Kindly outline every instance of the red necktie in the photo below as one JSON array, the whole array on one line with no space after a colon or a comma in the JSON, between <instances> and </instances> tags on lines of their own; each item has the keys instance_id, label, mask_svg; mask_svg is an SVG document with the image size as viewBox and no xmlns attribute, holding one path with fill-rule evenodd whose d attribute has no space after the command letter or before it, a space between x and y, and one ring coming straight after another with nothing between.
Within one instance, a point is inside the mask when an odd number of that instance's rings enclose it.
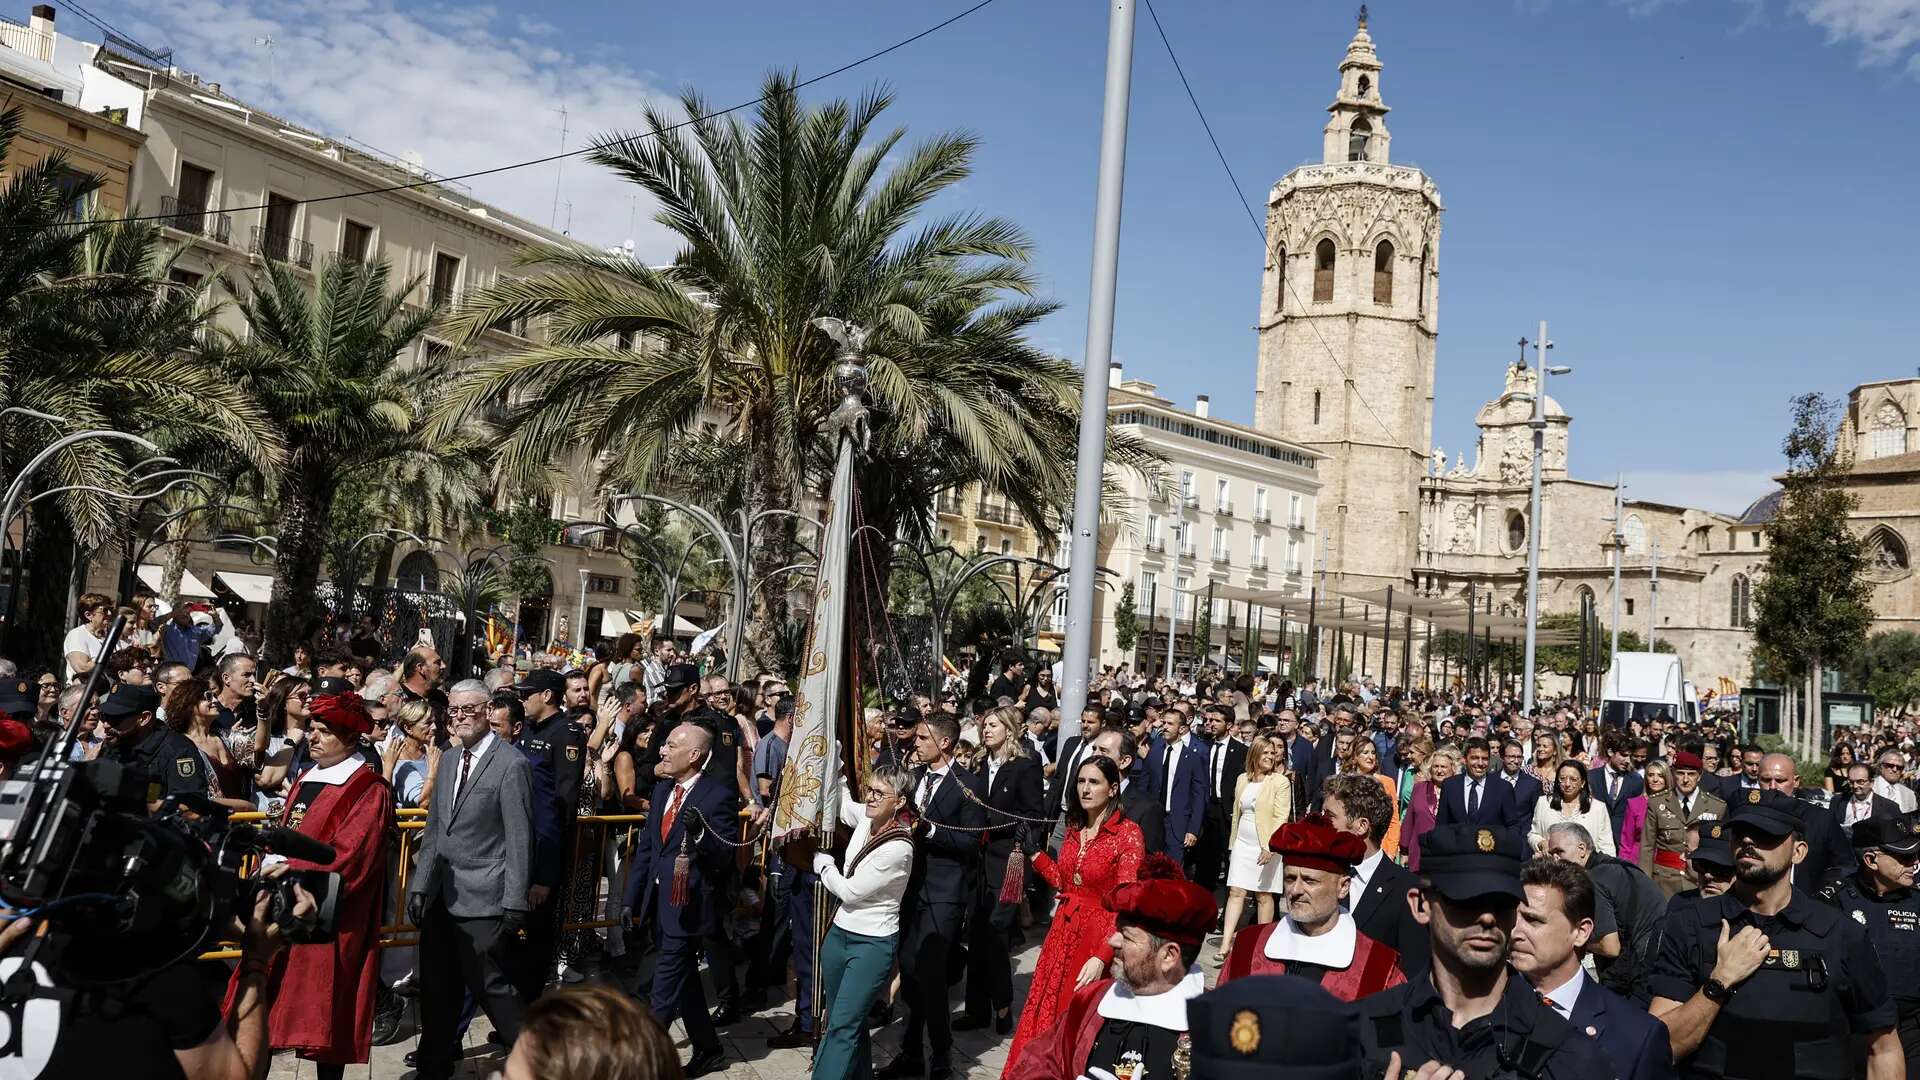
<instances>
[{"instance_id":1,"label":"red necktie","mask_svg":"<svg viewBox=\"0 0 1920 1080\"><path fill-rule=\"evenodd\" d=\"M463 793L464 785L473 757L472 748L465 748L463 752L460 769L456 781L455 789L456 797Z\"/></svg>"},{"instance_id":2,"label":"red necktie","mask_svg":"<svg viewBox=\"0 0 1920 1080\"><path fill-rule=\"evenodd\" d=\"M681 804L685 789L682 785L676 784L674 788L674 792L661 823L660 835L663 842L667 838L676 819Z\"/></svg>"}]
</instances>

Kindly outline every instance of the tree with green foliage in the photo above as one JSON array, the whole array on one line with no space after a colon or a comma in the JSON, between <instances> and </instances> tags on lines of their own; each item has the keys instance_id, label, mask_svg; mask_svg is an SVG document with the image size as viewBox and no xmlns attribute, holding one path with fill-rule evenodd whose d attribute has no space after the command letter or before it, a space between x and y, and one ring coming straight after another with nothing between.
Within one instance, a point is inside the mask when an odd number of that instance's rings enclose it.
<instances>
[{"instance_id":1,"label":"tree with green foliage","mask_svg":"<svg viewBox=\"0 0 1920 1080\"><path fill-rule=\"evenodd\" d=\"M1135 599L1135 586L1131 581L1123 586L1114 614L1114 637L1116 647L1123 652L1130 652L1138 641L1141 630Z\"/></svg>"},{"instance_id":2,"label":"tree with green foliage","mask_svg":"<svg viewBox=\"0 0 1920 1080\"><path fill-rule=\"evenodd\" d=\"M1891 714L1909 711L1920 703L1920 634L1906 629L1873 634L1846 662L1843 669L1844 682L1854 691L1872 694L1878 710Z\"/></svg>"},{"instance_id":3,"label":"tree with green foliage","mask_svg":"<svg viewBox=\"0 0 1920 1080\"><path fill-rule=\"evenodd\" d=\"M1811 393L1793 399L1792 424L1781 446L1788 465L1782 480L1784 495L1775 517L1766 526L1768 548L1764 571L1753 593L1755 643L1791 677L1809 679L1812 723L1799 740L1803 755L1823 746L1821 703L1822 670L1830 664L1845 664L1863 644L1872 621L1871 586L1864 576L1870 557L1866 544L1848 523L1857 500L1840 482L1851 465L1837 438L1837 407L1821 394Z\"/></svg>"},{"instance_id":4,"label":"tree with green foliage","mask_svg":"<svg viewBox=\"0 0 1920 1080\"><path fill-rule=\"evenodd\" d=\"M1577 639L1567 644L1543 645L1537 649L1536 662L1540 670L1569 677L1578 673L1580 658L1577 637L1580 621L1579 613L1556 613L1542 616L1540 620L1541 630L1570 631ZM1594 625L1600 646L1595 651L1600 669L1604 671L1609 664L1610 632L1602 619L1594 619ZM1620 639L1620 650L1626 652L1646 652L1646 643L1635 630L1623 626ZM1653 651L1671 654L1677 651L1668 640L1656 639ZM1516 651L1515 655L1523 661L1523 652Z\"/></svg>"},{"instance_id":5,"label":"tree with green foliage","mask_svg":"<svg viewBox=\"0 0 1920 1080\"><path fill-rule=\"evenodd\" d=\"M1190 640L1194 653L1196 670L1206 662L1210 652L1212 625L1211 606L1202 595L1195 595L1194 600L1197 610L1191 631Z\"/></svg>"}]
</instances>

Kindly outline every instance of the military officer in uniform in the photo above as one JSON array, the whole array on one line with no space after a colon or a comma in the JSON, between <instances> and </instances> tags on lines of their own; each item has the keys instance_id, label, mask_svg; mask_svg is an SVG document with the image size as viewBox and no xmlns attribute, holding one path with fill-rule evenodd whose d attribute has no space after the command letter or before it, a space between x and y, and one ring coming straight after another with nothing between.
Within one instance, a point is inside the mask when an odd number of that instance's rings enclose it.
<instances>
[{"instance_id":1,"label":"military officer in uniform","mask_svg":"<svg viewBox=\"0 0 1920 1080\"><path fill-rule=\"evenodd\" d=\"M1804 1080L1846 1080L1857 1075L1852 1051L1856 1041L1868 1047L1864 1077L1887 1080L1904 1075L1905 1061L1896 1032L1896 1008L1866 928L1794 886L1789 871L1807 857L1800 803L1791 796L1772 790L1748 789L1737 793L1725 824L1735 861L1735 881L1726 894L1670 908L1652 978L1650 1012L1666 1024L1682 1075L1710 1080L1756 1080L1789 1076Z\"/></svg>"},{"instance_id":2,"label":"military officer in uniform","mask_svg":"<svg viewBox=\"0 0 1920 1080\"><path fill-rule=\"evenodd\" d=\"M1898 1016L1898 1033L1909 1076L1920 1076L1920 893L1915 890L1915 867L1920 864L1920 836L1898 818L1869 819L1856 823L1851 836L1858 864L1853 874L1824 888L1821 895L1855 922L1864 926L1886 973Z\"/></svg>"},{"instance_id":3,"label":"military officer in uniform","mask_svg":"<svg viewBox=\"0 0 1920 1080\"><path fill-rule=\"evenodd\" d=\"M1646 838L1640 846L1639 865L1668 898L1692 887L1688 877L1687 830L1698 823L1717 821L1725 816L1726 804L1722 799L1700 789L1703 762L1698 754L1682 750L1675 753L1672 763L1673 787L1647 800Z\"/></svg>"},{"instance_id":4,"label":"military officer in uniform","mask_svg":"<svg viewBox=\"0 0 1920 1080\"><path fill-rule=\"evenodd\" d=\"M1507 830L1464 823L1438 826L1421 839L1421 883L1407 894L1415 919L1429 930L1432 968L1415 979L1358 1001L1360 1039L1367 1076L1382 1076L1396 1053L1407 1077L1432 1061L1479 1080L1571 1080L1614 1076L1598 1045L1546 1004L1507 962L1519 904L1524 897L1519 875L1523 857L1522 843Z\"/></svg>"},{"instance_id":5,"label":"military officer in uniform","mask_svg":"<svg viewBox=\"0 0 1920 1080\"><path fill-rule=\"evenodd\" d=\"M150 781L149 796L209 795L209 779L202 754L188 737L173 730L155 718L161 699L149 686L121 683L99 703L98 710L110 729L104 755L115 762L144 771Z\"/></svg>"}]
</instances>

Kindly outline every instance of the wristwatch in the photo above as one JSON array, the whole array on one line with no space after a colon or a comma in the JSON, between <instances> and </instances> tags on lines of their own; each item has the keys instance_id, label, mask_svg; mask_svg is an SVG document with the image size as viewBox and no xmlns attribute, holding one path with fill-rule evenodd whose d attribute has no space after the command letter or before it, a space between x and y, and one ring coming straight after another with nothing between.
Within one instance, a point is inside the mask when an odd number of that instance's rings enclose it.
<instances>
[{"instance_id":1,"label":"wristwatch","mask_svg":"<svg viewBox=\"0 0 1920 1080\"><path fill-rule=\"evenodd\" d=\"M1715 978L1708 978L1702 985L1700 989L1702 994L1710 1001L1723 1006L1728 1002L1731 996L1732 990Z\"/></svg>"}]
</instances>

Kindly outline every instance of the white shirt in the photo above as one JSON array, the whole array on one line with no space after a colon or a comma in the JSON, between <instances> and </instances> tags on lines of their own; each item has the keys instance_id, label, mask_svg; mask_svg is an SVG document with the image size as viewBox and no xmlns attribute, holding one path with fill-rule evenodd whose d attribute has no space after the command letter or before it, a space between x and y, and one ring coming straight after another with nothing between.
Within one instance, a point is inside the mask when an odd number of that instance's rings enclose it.
<instances>
[{"instance_id":1,"label":"white shirt","mask_svg":"<svg viewBox=\"0 0 1920 1080\"><path fill-rule=\"evenodd\" d=\"M1870 793L1868 798L1864 800L1850 798L1846 801L1843 811L1841 825L1849 827L1862 820L1869 818L1872 812L1872 798Z\"/></svg>"},{"instance_id":2,"label":"white shirt","mask_svg":"<svg viewBox=\"0 0 1920 1080\"><path fill-rule=\"evenodd\" d=\"M472 757L470 762L466 762L464 781L470 782L476 774L485 755L496 740L495 735L490 729L471 750ZM453 748L454 754L453 766L455 779L454 796L457 802L464 786L461 766L467 750L456 742Z\"/></svg>"},{"instance_id":3,"label":"white shirt","mask_svg":"<svg viewBox=\"0 0 1920 1080\"><path fill-rule=\"evenodd\" d=\"M1177 765L1187 743L1187 736L1183 735L1180 739L1169 743L1160 750L1163 764L1167 772L1165 779L1165 811L1171 814L1174 786L1174 774L1177 770Z\"/></svg>"},{"instance_id":4,"label":"white shirt","mask_svg":"<svg viewBox=\"0 0 1920 1080\"><path fill-rule=\"evenodd\" d=\"M856 858L870 839L872 824L861 805L842 787L839 819L853 829L847 850L849 860L855 863L849 877L839 866L819 865L820 883L842 903L833 924L853 933L871 937L885 937L898 932L899 910L911 873L913 844L903 841L890 841L861 858Z\"/></svg>"},{"instance_id":5,"label":"white shirt","mask_svg":"<svg viewBox=\"0 0 1920 1080\"><path fill-rule=\"evenodd\" d=\"M1188 1030L1187 1015L1188 1002L1206 991L1205 977L1199 970L1191 968L1183 980L1167 991L1158 994L1138 995L1122 980L1115 980L1098 1004L1096 1011L1102 1018L1141 1023L1171 1031L1184 1032Z\"/></svg>"},{"instance_id":6,"label":"white shirt","mask_svg":"<svg viewBox=\"0 0 1920 1080\"><path fill-rule=\"evenodd\" d=\"M105 646L104 636L94 634L84 623L71 629L64 638L62 649L63 659L75 653L79 653L95 659L96 664L101 659L100 654ZM67 661L65 669L67 681L71 682L77 674L71 662Z\"/></svg>"},{"instance_id":7,"label":"white shirt","mask_svg":"<svg viewBox=\"0 0 1920 1080\"><path fill-rule=\"evenodd\" d=\"M1883 776L1877 776L1873 783L1873 788L1876 793L1895 802L1903 813L1912 813L1916 808L1916 797L1914 791L1904 783L1890 782Z\"/></svg>"},{"instance_id":8,"label":"white shirt","mask_svg":"<svg viewBox=\"0 0 1920 1080\"><path fill-rule=\"evenodd\" d=\"M987 762L987 773L986 782L990 793L994 781L1001 766L1000 760L989 755Z\"/></svg>"},{"instance_id":9,"label":"white shirt","mask_svg":"<svg viewBox=\"0 0 1920 1080\"><path fill-rule=\"evenodd\" d=\"M1557 987L1542 990L1541 994L1564 1019L1571 1020L1571 1012L1583 989L1586 977L1582 968L1576 964L1572 976Z\"/></svg>"},{"instance_id":10,"label":"white shirt","mask_svg":"<svg viewBox=\"0 0 1920 1080\"><path fill-rule=\"evenodd\" d=\"M1349 904L1356 904L1363 895L1373 875L1377 871L1385 857L1383 851L1378 850L1356 865L1350 881Z\"/></svg>"}]
</instances>

